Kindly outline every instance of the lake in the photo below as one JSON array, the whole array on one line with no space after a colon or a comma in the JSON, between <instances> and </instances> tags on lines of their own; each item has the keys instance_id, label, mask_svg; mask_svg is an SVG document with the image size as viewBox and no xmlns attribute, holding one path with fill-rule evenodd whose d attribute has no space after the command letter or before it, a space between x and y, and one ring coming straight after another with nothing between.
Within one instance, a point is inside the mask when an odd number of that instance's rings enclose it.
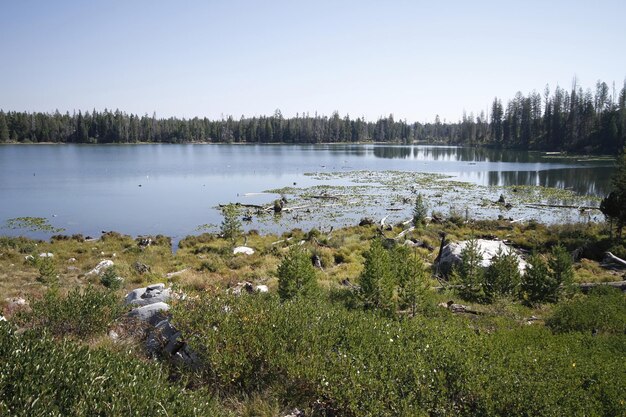
<instances>
[{"instance_id":1,"label":"lake","mask_svg":"<svg viewBox=\"0 0 626 417\"><path fill-rule=\"evenodd\" d=\"M256 217L245 227L280 233L293 227L319 228L352 224L364 215L400 220L410 216L411 205L408 201L417 190L430 197L431 209L446 211L452 209L460 210L473 217L492 217L502 212L501 208L491 206L488 201L502 193L517 199L519 191L515 186L533 186L554 187L571 194L543 195L542 200L561 201L577 196L597 207L597 197L607 193L614 162L601 158L570 157L531 152L439 146L365 145L172 145L1 145L0 153L0 234L47 238L51 233L34 230L8 228L6 220L19 217L45 217L52 226L65 229L64 234L80 233L97 237L101 231L113 230L132 235L163 234L173 237L174 241L203 229L216 231L221 219L217 205L232 202L251 204L269 204L282 193L288 198L289 204L306 207L289 215ZM516 211L503 213L512 217L528 215L527 200L519 198ZM531 216L548 222L562 219L551 212L539 210ZM324 202L310 199L316 193L340 197ZM564 220L581 220L574 214L569 213Z\"/></svg>"}]
</instances>

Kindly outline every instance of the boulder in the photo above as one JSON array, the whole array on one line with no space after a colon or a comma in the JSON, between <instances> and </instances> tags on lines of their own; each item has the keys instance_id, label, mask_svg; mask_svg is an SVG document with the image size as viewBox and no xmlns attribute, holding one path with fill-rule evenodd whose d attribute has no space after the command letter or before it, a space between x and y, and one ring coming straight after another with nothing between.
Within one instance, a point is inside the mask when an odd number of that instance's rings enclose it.
<instances>
[{"instance_id":1,"label":"boulder","mask_svg":"<svg viewBox=\"0 0 626 417\"><path fill-rule=\"evenodd\" d=\"M5 317L1 315L0 316L0 322L5 321L7 321Z\"/></svg>"},{"instance_id":2,"label":"boulder","mask_svg":"<svg viewBox=\"0 0 626 417\"><path fill-rule=\"evenodd\" d=\"M41 258L51 258L55 256L51 253L47 252L45 253L40 253L39 256Z\"/></svg>"},{"instance_id":3,"label":"boulder","mask_svg":"<svg viewBox=\"0 0 626 417\"><path fill-rule=\"evenodd\" d=\"M114 265L113 261L109 260L102 260L102 261L98 263L98 265L88 272L87 273L86 275L100 275L104 273L104 271L110 267L114 266Z\"/></svg>"},{"instance_id":4,"label":"boulder","mask_svg":"<svg viewBox=\"0 0 626 417\"><path fill-rule=\"evenodd\" d=\"M511 248L501 241L492 240L476 239L478 249L482 256L481 264L485 268L489 267L493 258L501 250L504 252L512 251L517 258L519 265L519 271L523 274L526 268L526 262ZM447 274L452 270L453 266L461 263L461 251L465 248L469 241L460 241L447 244L442 249L439 257L438 268L442 273Z\"/></svg>"},{"instance_id":5,"label":"boulder","mask_svg":"<svg viewBox=\"0 0 626 417\"><path fill-rule=\"evenodd\" d=\"M169 309L169 304L162 302L156 302L158 303L151 304L136 308L132 310L128 313L128 317L135 318L139 320L147 323L153 326L166 319L167 316L166 313Z\"/></svg>"},{"instance_id":6,"label":"boulder","mask_svg":"<svg viewBox=\"0 0 626 417\"><path fill-rule=\"evenodd\" d=\"M143 274L150 271L150 267L147 265L137 261L133 263L133 269L140 274Z\"/></svg>"},{"instance_id":7,"label":"boulder","mask_svg":"<svg viewBox=\"0 0 626 417\"><path fill-rule=\"evenodd\" d=\"M255 291L261 293L265 293L269 292L269 289L267 285L258 285L255 287Z\"/></svg>"},{"instance_id":8,"label":"boulder","mask_svg":"<svg viewBox=\"0 0 626 417\"><path fill-rule=\"evenodd\" d=\"M235 248L234 247L233 254L240 254L251 255L255 253L254 249L244 246L240 246Z\"/></svg>"},{"instance_id":9,"label":"boulder","mask_svg":"<svg viewBox=\"0 0 626 417\"><path fill-rule=\"evenodd\" d=\"M161 283L142 288L135 289L125 296L125 303L131 305L144 306L161 302L166 303L171 297L171 290Z\"/></svg>"}]
</instances>

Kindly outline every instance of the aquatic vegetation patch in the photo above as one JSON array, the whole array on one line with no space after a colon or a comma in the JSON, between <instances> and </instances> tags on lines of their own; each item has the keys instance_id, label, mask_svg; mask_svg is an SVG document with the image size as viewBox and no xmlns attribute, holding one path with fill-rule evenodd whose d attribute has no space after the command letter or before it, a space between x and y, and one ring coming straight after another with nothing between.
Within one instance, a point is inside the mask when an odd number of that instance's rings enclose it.
<instances>
[{"instance_id":1,"label":"aquatic vegetation patch","mask_svg":"<svg viewBox=\"0 0 626 417\"><path fill-rule=\"evenodd\" d=\"M5 224L5 228L11 229L15 230L22 229L33 232L40 231L45 232L60 233L66 230L63 228L59 228L52 226L46 218L40 217L19 217L17 218L8 219Z\"/></svg>"}]
</instances>

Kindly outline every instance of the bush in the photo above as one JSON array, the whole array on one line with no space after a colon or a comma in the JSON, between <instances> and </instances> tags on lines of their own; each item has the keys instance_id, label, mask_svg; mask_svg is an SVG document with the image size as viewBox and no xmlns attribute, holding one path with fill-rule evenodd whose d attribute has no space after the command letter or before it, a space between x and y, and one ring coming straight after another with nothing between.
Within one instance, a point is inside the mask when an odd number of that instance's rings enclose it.
<instances>
[{"instance_id":1,"label":"bush","mask_svg":"<svg viewBox=\"0 0 626 417\"><path fill-rule=\"evenodd\" d=\"M278 277L278 292L282 300L290 299L300 295L306 295L314 292L317 286L314 267L313 269L309 253L298 246L292 246L285 257L280 264L277 271Z\"/></svg>"},{"instance_id":2,"label":"bush","mask_svg":"<svg viewBox=\"0 0 626 417\"><path fill-rule=\"evenodd\" d=\"M412 222L415 227L420 227L425 223L427 214L428 207L421 193L419 193L416 198L415 203L413 210L413 215Z\"/></svg>"},{"instance_id":3,"label":"bush","mask_svg":"<svg viewBox=\"0 0 626 417\"><path fill-rule=\"evenodd\" d=\"M556 245L551 249L549 261L549 266L552 279L559 289L556 295L557 300L559 296L558 292L569 292L573 283L574 275L572 258L568 251L561 245Z\"/></svg>"},{"instance_id":4,"label":"bush","mask_svg":"<svg viewBox=\"0 0 626 417\"><path fill-rule=\"evenodd\" d=\"M399 246L394 250L393 257L395 273L398 284L398 292L401 309L410 308L413 317L416 313L418 306L426 304L429 289L428 274L423 261L416 251L411 251L407 246Z\"/></svg>"},{"instance_id":5,"label":"bush","mask_svg":"<svg viewBox=\"0 0 626 417\"><path fill-rule=\"evenodd\" d=\"M461 286L460 293L462 297L468 300L479 301L484 300L485 296L483 288L485 271L482 265L482 254L479 245L475 239L470 239L461 252L461 263L454 268L453 273L453 280L459 282Z\"/></svg>"},{"instance_id":6,"label":"bush","mask_svg":"<svg viewBox=\"0 0 626 417\"><path fill-rule=\"evenodd\" d=\"M395 304L393 298L395 283L392 271L392 267L390 255L383 245L380 239L377 239L372 242L369 250L365 255L365 260L364 269L360 277L361 294L363 298L364 303L367 308L374 308L392 314L395 310Z\"/></svg>"},{"instance_id":7,"label":"bush","mask_svg":"<svg viewBox=\"0 0 626 417\"><path fill-rule=\"evenodd\" d=\"M39 282L50 285L55 285L58 281L58 277L55 265L53 259L48 257L38 258L40 259L35 258L35 263L38 265L39 275L37 279Z\"/></svg>"},{"instance_id":8,"label":"bush","mask_svg":"<svg viewBox=\"0 0 626 417\"><path fill-rule=\"evenodd\" d=\"M540 255L534 254L529 257L525 273L522 278L520 289L520 296L525 303L532 305L536 303L547 302L555 302L558 298L559 285L549 271L547 262Z\"/></svg>"},{"instance_id":9,"label":"bush","mask_svg":"<svg viewBox=\"0 0 626 417\"><path fill-rule=\"evenodd\" d=\"M223 238L230 240L233 245L234 245L237 239L242 233L242 226L241 222L238 217L239 215L239 210L237 206L233 204L228 204L222 208L222 213L224 217L222 221L220 230Z\"/></svg>"},{"instance_id":10,"label":"bush","mask_svg":"<svg viewBox=\"0 0 626 417\"><path fill-rule=\"evenodd\" d=\"M74 416L216 416L225 414L206 391L189 392L181 385L169 384L166 379L167 374L157 363L140 360L125 354L114 353L99 349L92 350L68 340L58 342L47 336L32 332L18 334L7 324L0 322L0 415L21 417Z\"/></svg>"},{"instance_id":11,"label":"bush","mask_svg":"<svg viewBox=\"0 0 626 417\"><path fill-rule=\"evenodd\" d=\"M519 263L516 255L510 250L504 251L500 248L491 262L484 275L484 292L487 299L492 300L497 296L505 296L512 295L517 289L521 280L521 275L519 271Z\"/></svg>"},{"instance_id":12,"label":"bush","mask_svg":"<svg viewBox=\"0 0 626 417\"><path fill-rule=\"evenodd\" d=\"M46 330L56 337L73 336L82 338L89 337L104 333L108 328L123 312L123 308L115 293L90 286L81 291L77 288L70 291L66 296L62 296L58 289L51 289L44 295L43 299L33 302L31 313L26 313L20 318L20 322L27 326L42 330Z\"/></svg>"},{"instance_id":13,"label":"bush","mask_svg":"<svg viewBox=\"0 0 626 417\"><path fill-rule=\"evenodd\" d=\"M100 278L100 283L105 287L113 291L117 290L121 288L123 284L123 278L119 277L117 272L117 268L115 266L111 266L104 271Z\"/></svg>"},{"instance_id":14,"label":"bush","mask_svg":"<svg viewBox=\"0 0 626 417\"><path fill-rule=\"evenodd\" d=\"M450 316L430 318L417 317L400 321L362 310L346 310L319 297L294 299L291 303L281 303L277 297L227 297L204 294L198 299L190 299L173 307L174 321L201 360L201 375L205 383L231 395L246 395L271 389L279 395L282 403L305 409L306 415L387 416L407 415L456 416L491 416L624 415L623 388L626 384L626 369L623 358L626 336L611 336L607 339L578 334L554 335L540 326L525 326L478 336L463 318Z\"/></svg>"},{"instance_id":15,"label":"bush","mask_svg":"<svg viewBox=\"0 0 626 417\"><path fill-rule=\"evenodd\" d=\"M557 305L552 315L545 323L556 333L571 332L584 332L605 333L622 334L626 333L626 299L620 290L606 286L600 286L592 290L588 296L583 296L561 304Z\"/></svg>"}]
</instances>

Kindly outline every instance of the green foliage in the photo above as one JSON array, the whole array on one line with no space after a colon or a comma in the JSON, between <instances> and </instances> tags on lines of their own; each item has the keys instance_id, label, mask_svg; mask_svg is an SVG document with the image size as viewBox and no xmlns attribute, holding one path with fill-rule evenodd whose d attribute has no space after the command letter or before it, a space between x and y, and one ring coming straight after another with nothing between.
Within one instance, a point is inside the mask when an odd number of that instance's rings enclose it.
<instances>
[{"instance_id":1,"label":"green foliage","mask_svg":"<svg viewBox=\"0 0 626 417\"><path fill-rule=\"evenodd\" d=\"M317 286L315 272L308 252L303 249L299 246L292 246L278 267L278 292L282 300L287 300L300 295L309 295L314 292Z\"/></svg>"},{"instance_id":2,"label":"green foliage","mask_svg":"<svg viewBox=\"0 0 626 417\"><path fill-rule=\"evenodd\" d=\"M552 246L551 252L550 250L549 266L554 284L560 287L560 292L567 292L570 290L573 283L574 275L572 258L566 248L561 245Z\"/></svg>"},{"instance_id":3,"label":"green foliage","mask_svg":"<svg viewBox=\"0 0 626 417\"><path fill-rule=\"evenodd\" d=\"M270 389L278 395L281 403L305 409L307 415L444 416L501 416L624 415L626 408L623 394L626 378L623 352L626 347L626 335L600 337L577 334L554 335L544 327L526 326L479 335L463 319L451 316L397 320L362 310L348 310L319 298L298 298L289 303L281 303L278 297L227 297L204 294L198 299L190 299L174 307L173 314L175 322L201 360L200 374L205 383L228 395L248 395ZM317 414L313 414L310 404L316 404Z\"/></svg>"},{"instance_id":4,"label":"green foliage","mask_svg":"<svg viewBox=\"0 0 626 417\"><path fill-rule=\"evenodd\" d=\"M483 287L485 295L489 301L498 296L509 296L515 293L521 281L521 275L519 271L519 264L516 254L511 250L505 251L500 248L487 269L484 276L484 283Z\"/></svg>"},{"instance_id":5,"label":"green foliage","mask_svg":"<svg viewBox=\"0 0 626 417\"><path fill-rule=\"evenodd\" d=\"M115 293L89 286L82 291L78 288L71 290L65 297L56 289L48 290L42 299L34 302L30 313L24 313L20 320L25 326L47 331L56 337L71 336L85 338L104 333L108 328L124 312L120 301Z\"/></svg>"},{"instance_id":6,"label":"green foliage","mask_svg":"<svg viewBox=\"0 0 626 417\"><path fill-rule=\"evenodd\" d=\"M538 254L532 254L527 261L527 267L521 281L521 289L520 293L521 297L526 303L531 305L536 303L547 302L555 302L558 298L559 284L550 273L547 262Z\"/></svg>"},{"instance_id":7,"label":"green foliage","mask_svg":"<svg viewBox=\"0 0 626 417\"><path fill-rule=\"evenodd\" d=\"M425 306L428 301L429 286L428 279L429 275L422 259L417 253L417 251L411 251L407 246L399 246L394 249L392 256L394 271L398 285L398 293L401 309L410 308L413 316L416 314L417 310L420 305Z\"/></svg>"},{"instance_id":8,"label":"green foliage","mask_svg":"<svg viewBox=\"0 0 626 417\"><path fill-rule=\"evenodd\" d=\"M415 199L415 204L413 210L413 215L412 222L415 227L419 227L423 225L425 221L427 214L428 207L423 196L420 192Z\"/></svg>"},{"instance_id":9,"label":"green foliage","mask_svg":"<svg viewBox=\"0 0 626 417\"><path fill-rule=\"evenodd\" d=\"M618 241L621 240L622 230L626 225L626 146L622 151L617 160L617 169L612 179L613 190L602 201L600 205L600 209L610 223L611 235L613 231L613 224L616 225Z\"/></svg>"},{"instance_id":10,"label":"green foliage","mask_svg":"<svg viewBox=\"0 0 626 417\"><path fill-rule=\"evenodd\" d=\"M37 280L45 284L52 285L56 284L58 281L58 276L54 262L52 258L48 257L42 257L35 261L38 266L39 274Z\"/></svg>"},{"instance_id":11,"label":"green foliage","mask_svg":"<svg viewBox=\"0 0 626 417\"><path fill-rule=\"evenodd\" d=\"M243 233L241 221L239 219L239 211L238 207L234 204L229 204L222 207L223 219L221 225L221 234L225 239L229 239L233 245L234 245L238 237Z\"/></svg>"},{"instance_id":12,"label":"green foliage","mask_svg":"<svg viewBox=\"0 0 626 417\"><path fill-rule=\"evenodd\" d=\"M380 310L389 313L395 312L395 304L393 299L393 295L395 284L390 254L384 247L380 239L377 239L372 242L369 250L365 255L365 260L364 269L360 277L361 294L366 307Z\"/></svg>"},{"instance_id":13,"label":"green foliage","mask_svg":"<svg viewBox=\"0 0 626 417\"><path fill-rule=\"evenodd\" d=\"M100 278L100 283L105 287L113 291L117 290L121 288L123 284L123 279L118 276L117 268L115 266L111 266L104 271Z\"/></svg>"},{"instance_id":14,"label":"green foliage","mask_svg":"<svg viewBox=\"0 0 626 417\"><path fill-rule=\"evenodd\" d=\"M92 350L68 340L58 341L34 332L17 333L8 324L0 322L0 415L21 417L74 416L128 417L159 416L217 416L225 414L206 391L201 389L196 392L188 392L181 384L177 385L167 383L167 374L158 364L101 349Z\"/></svg>"},{"instance_id":15,"label":"green foliage","mask_svg":"<svg viewBox=\"0 0 626 417\"><path fill-rule=\"evenodd\" d=\"M479 245L475 239L470 239L461 251L461 263L454 268L453 273L453 280L457 281L461 284L460 294L464 299L478 301L483 300L485 296L483 287L485 275L484 269L482 265L482 254Z\"/></svg>"},{"instance_id":16,"label":"green foliage","mask_svg":"<svg viewBox=\"0 0 626 417\"><path fill-rule=\"evenodd\" d=\"M552 315L545 323L556 333L570 332L592 332L622 334L626 334L626 298L620 290L606 286L593 289L588 296L582 296L557 305Z\"/></svg>"}]
</instances>

